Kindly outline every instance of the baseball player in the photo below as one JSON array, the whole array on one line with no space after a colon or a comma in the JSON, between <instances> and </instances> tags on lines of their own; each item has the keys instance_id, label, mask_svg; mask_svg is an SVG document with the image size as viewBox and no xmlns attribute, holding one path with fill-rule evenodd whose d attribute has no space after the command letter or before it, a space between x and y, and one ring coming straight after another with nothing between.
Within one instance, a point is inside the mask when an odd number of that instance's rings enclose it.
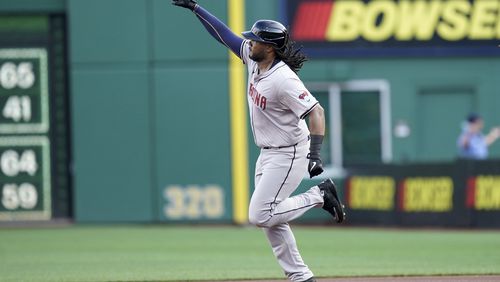
<instances>
[{"instance_id":1,"label":"baseball player","mask_svg":"<svg viewBox=\"0 0 500 282\"><path fill-rule=\"evenodd\" d=\"M306 59L304 55L294 47L286 28L278 22L269 20L258 20L249 31L243 32L243 38L236 35L228 27L193 0L172 0L172 4L189 9L194 13L212 36L239 57L248 68L248 102L251 126L255 143L261 150L255 167L255 189L251 198L249 208L249 222L262 228L267 236L276 257L288 278L293 281L315 281L313 273L303 261L298 251L295 239L288 222L299 217L311 208L319 206L331 214L339 224L345 219L344 207L337 195L335 184L329 178L304 193L291 197L303 178L307 170L311 178L323 172L320 150L325 130L324 110L315 98L305 87L296 74ZM305 120L308 116L308 127Z\"/></svg>"}]
</instances>

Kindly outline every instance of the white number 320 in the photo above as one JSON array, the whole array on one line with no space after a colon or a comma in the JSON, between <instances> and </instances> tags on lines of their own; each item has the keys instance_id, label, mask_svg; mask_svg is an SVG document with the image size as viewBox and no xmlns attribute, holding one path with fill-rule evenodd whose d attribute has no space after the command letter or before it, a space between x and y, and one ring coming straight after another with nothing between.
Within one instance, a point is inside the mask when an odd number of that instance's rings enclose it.
<instances>
[{"instance_id":1,"label":"white number 320","mask_svg":"<svg viewBox=\"0 0 500 282\"><path fill-rule=\"evenodd\" d=\"M170 219L202 219L200 218L215 219L220 218L224 213L224 194L221 187L214 185L212 186L206 186L202 187L198 186L189 186L185 187L175 186L170 186L164 189L164 198L167 201L164 206L164 215Z\"/></svg>"}]
</instances>

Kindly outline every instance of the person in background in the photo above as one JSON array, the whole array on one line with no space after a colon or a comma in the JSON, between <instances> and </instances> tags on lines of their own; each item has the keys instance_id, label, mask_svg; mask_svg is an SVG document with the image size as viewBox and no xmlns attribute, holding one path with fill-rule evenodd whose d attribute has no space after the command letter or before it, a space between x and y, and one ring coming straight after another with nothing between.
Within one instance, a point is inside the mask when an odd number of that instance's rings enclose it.
<instances>
[{"instance_id":1,"label":"person in background","mask_svg":"<svg viewBox=\"0 0 500 282\"><path fill-rule=\"evenodd\" d=\"M496 127L492 128L488 134L484 135L482 131L484 124L483 120L481 116L475 113L471 113L467 118L466 123L462 132L458 139L457 144L458 145L459 157L463 158L470 159L482 160L488 158L488 147L496 141L500 136L500 127Z\"/></svg>"}]
</instances>

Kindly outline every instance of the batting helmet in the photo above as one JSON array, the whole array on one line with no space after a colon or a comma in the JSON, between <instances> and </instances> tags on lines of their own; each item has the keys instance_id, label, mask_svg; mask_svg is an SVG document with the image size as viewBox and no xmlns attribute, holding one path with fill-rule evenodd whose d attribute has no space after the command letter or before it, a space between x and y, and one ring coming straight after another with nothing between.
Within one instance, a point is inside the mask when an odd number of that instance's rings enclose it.
<instances>
[{"instance_id":1,"label":"batting helmet","mask_svg":"<svg viewBox=\"0 0 500 282\"><path fill-rule=\"evenodd\" d=\"M270 20L259 20L255 22L250 31L246 31L241 34L247 39L260 42L271 44L275 46L279 49L283 48L286 44L289 37L288 32L284 25L276 21Z\"/></svg>"}]
</instances>

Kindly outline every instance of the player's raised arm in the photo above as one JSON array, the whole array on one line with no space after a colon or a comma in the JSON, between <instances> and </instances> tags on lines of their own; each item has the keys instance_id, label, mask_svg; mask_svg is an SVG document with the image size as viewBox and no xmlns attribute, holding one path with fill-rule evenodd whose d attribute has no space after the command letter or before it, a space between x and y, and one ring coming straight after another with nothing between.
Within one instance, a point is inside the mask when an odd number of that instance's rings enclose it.
<instances>
[{"instance_id":1,"label":"player's raised arm","mask_svg":"<svg viewBox=\"0 0 500 282\"><path fill-rule=\"evenodd\" d=\"M241 58L241 47L244 39L238 36L234 33L222 22L202 7L198 5L196 1L192 0L172 0L172 4L178 6L186 8L194 12L195 14L211 35L218 41L224 45L232 51L236 55Z\"/></svg>"}]
</instances>

